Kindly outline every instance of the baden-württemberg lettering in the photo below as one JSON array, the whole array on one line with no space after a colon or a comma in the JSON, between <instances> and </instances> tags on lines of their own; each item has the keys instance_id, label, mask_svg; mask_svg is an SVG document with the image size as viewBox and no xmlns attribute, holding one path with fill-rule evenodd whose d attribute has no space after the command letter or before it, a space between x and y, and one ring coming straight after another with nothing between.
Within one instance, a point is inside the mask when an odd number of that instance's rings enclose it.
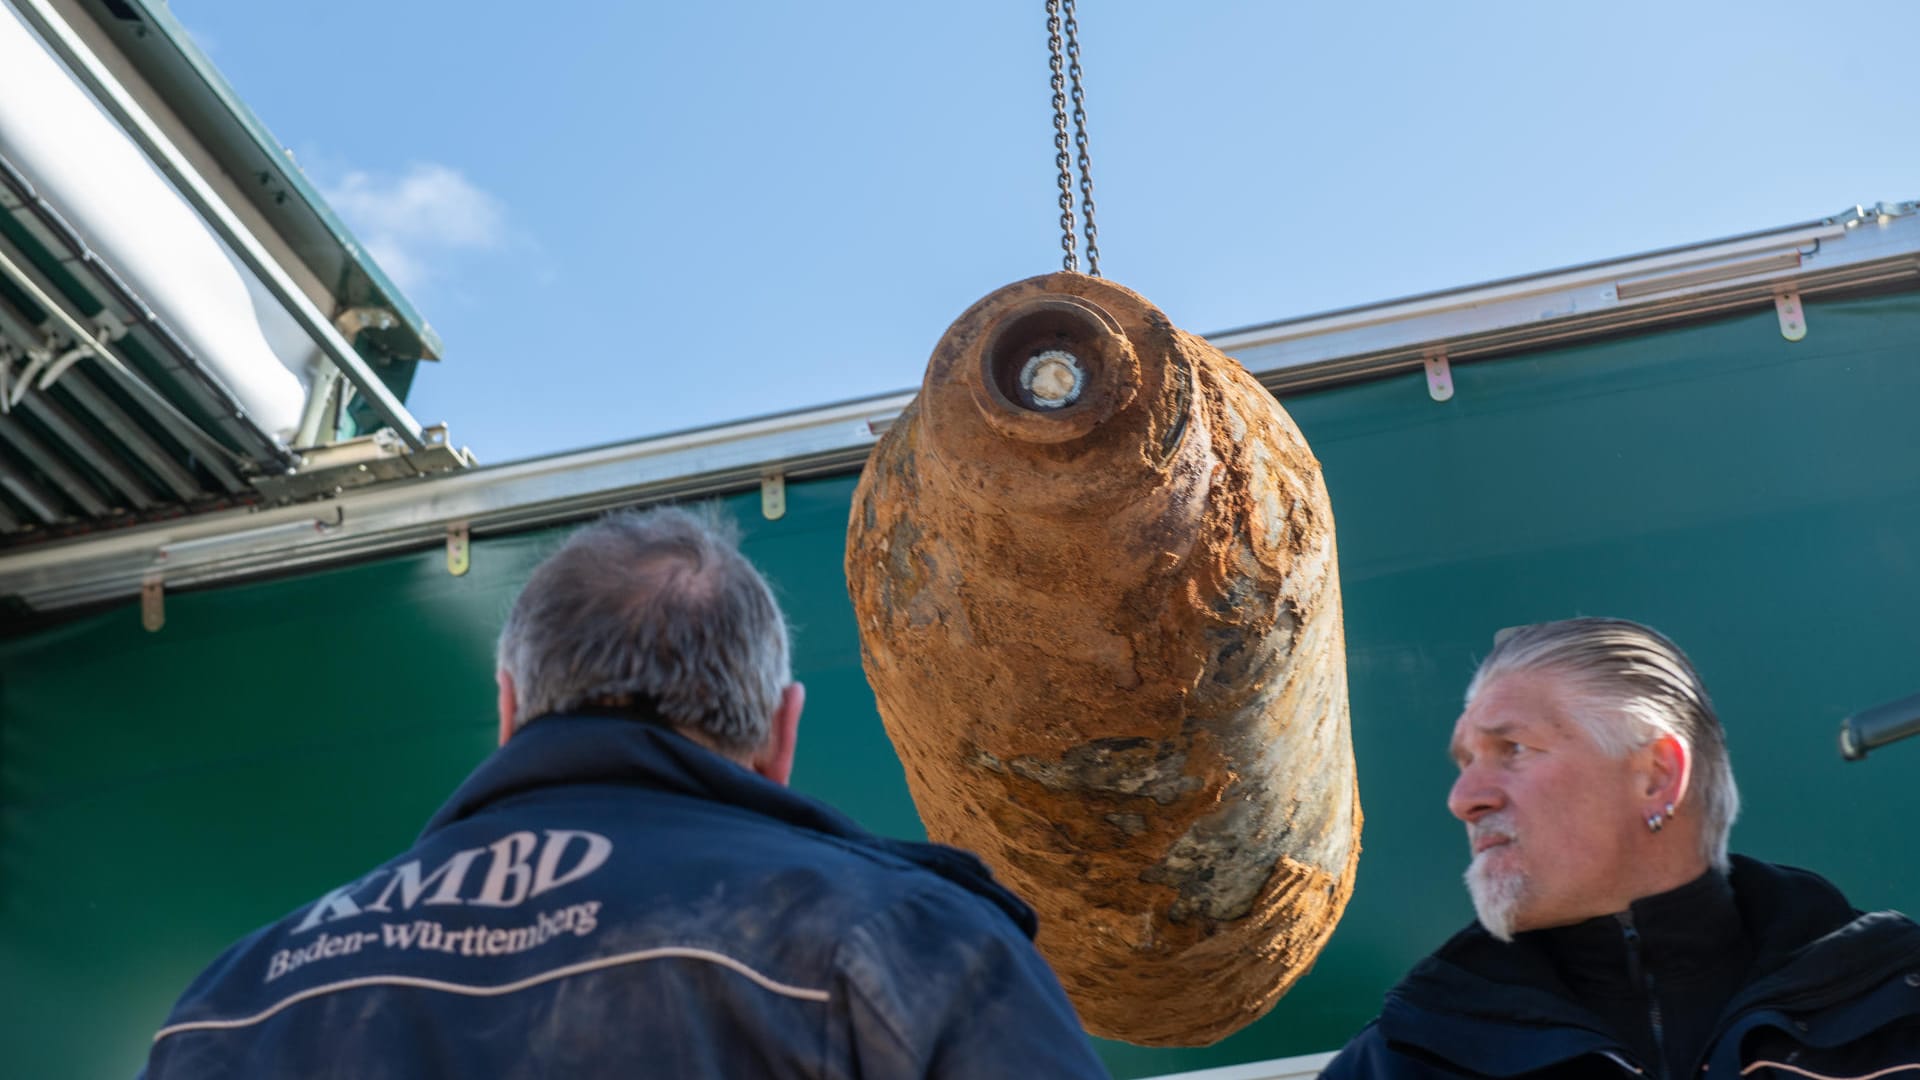
<instances>
[{"instance_id":1,"label":"baden-w\u00fcrttemberg lettering","mask_svg":"<svg viewBox=\"0 0 1920 1080\"><path fill-rule=\"evenodd\" d=\"M597 914L601 906L600 901L588 901L537 915L535 922L511 928L476 926L450 930L438 922L421 920L401 924L381 923L382 944L388 948L434 950L467 956L487 956L517 953L536 947L561 934L589 935L597 928Z\"/></svg>"},{"instance_id":2,"label":"baden-w\u00fcrttemberg lettering","mask_svg":"<svg viewBox=\"0 0 1920 1080\"><path fill-rule=\"evenodd\" d=\"M265 981L271 981L309 962L358 952L365 945L380 940L380 935L369 932L359 932L336 936L323 932L316 940L298 949L276 951L271 957Z\"/></svg>"},{"instance_id":3,"label":"baden-w\u00fcrttemberg lettering","mask_svg":"<svg viewBox=\"0 0 1920 1080\"><path fill-rule=\"evenodd\" d=\"M357 953L369 946L390 950L434 952L473 957L510 955L534 949L561 935L587 936L596 930L602 901L593 900L535 913L533 922L507 927L482 925L451 928L433 919L400 923L380 923L379 932L364 931L335 935L323 932L314 941L298 949L281 949L271 955L264 981L269 983L311 962Z\"/></svg>"}]
</instances>

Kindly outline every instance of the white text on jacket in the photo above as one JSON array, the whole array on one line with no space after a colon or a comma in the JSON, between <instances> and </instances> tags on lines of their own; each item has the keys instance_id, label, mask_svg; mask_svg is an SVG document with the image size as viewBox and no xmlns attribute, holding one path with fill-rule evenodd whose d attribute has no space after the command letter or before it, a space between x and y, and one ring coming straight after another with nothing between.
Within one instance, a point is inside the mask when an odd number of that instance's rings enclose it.
<instances>
[{"instance_id":1,"label":"white text on jacket","mask_svg":"<svg viewBox=\"0 0 1920 1080\"><path fill-rule=\"evenodd\" d=\"M381 869L321 897L291 933L304 933L322 925L367 914L411 910L416 906L446 906L515 907L559 887L580 880L601 867L611 854L612 844L605 836L584 830L547 829L542 837L527 829L512 832L487 845L458 851L428 872L418 859ZM473 873L477 863L485 867L480 874ZM477 878L477 887L468 890L469 883Z\"/></svg>"}]
</instances>

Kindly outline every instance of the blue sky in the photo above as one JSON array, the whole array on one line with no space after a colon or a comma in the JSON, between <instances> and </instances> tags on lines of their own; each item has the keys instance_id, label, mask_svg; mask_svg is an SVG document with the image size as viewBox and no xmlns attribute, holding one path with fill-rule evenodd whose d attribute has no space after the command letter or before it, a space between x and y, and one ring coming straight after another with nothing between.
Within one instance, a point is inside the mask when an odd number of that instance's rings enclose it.
<instances>
[{"instance_id":1,"label":"blue sky","mask_svg":"<svg viewBox=\"0 0 1920 1080\"><path fill-rule=\"evenodd\" d=\"M172 9L443 335L446 361L422 369L410 405L491 463L913 387L940 332L973 300L1002 284L1059 266L1044 11L1040 0L951 3L396 3L262 4L254 0L173 0ZM1827 10L1776 2L1186 4L1084 0L1080 11L1103 271L1157 303L1179 326L1202 333L1824 217L1856 202L1920 198L1919 94L1907 3L1866 1Z\"/></svg>"}]
</instances>

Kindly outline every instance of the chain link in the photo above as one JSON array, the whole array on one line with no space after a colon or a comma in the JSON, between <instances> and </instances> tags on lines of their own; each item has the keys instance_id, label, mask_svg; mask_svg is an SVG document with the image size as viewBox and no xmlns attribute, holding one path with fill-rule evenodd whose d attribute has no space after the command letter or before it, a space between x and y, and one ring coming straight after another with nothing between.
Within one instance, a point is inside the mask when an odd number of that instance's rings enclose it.
<instances>
[{"instance_id":1,"label":"chain link","mask_svg":"<svg viewBox=\"0 0 1920 1080\"><path fill-rule=\"evenodd\" d=\"M1059 191L1060 223L1062 232L1063 270L1077 273L1078 265L1076 247L1072 160L1068 151L1067 109L1066 84L1063 67L1060 7L1061 0L1046 0L1049 37L1052 98L1055 131L1054 140Z\"/></svg>"},{"instance_id":2,"label":"chain link","mask_svg":"<svg viewBox=\"0 0 1920 1080\"><path fill-rule=\"evenodd\" d=\"M1100 276L1094 201L1081 65L1077 22L1075 18L1075 0L1063 0L1064 25L1075 134L1082 220L1086 238L1086 249L1089 274L1094 277Z\"/></svg>"}]
</instances>

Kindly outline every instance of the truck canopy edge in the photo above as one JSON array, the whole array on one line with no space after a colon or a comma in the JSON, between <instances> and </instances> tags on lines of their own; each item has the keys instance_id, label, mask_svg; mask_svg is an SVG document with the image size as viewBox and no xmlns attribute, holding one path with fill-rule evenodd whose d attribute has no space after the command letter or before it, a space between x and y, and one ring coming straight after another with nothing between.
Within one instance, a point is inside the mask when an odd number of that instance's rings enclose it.
<instances>
[{"instance_id":1,"label":"truck canopy edge","mask_svg":"<svg viewBox=\"0 0 1920 1080\"><path fill-rule=\"evenodd\" d=\"M742 490L771 477L795 478L854 470L914 395L900 393L432 477L373 484L320 501L255 510L235 510L100 534L0 554L0 595L36 612L48 612L137 595L149 581L171 588L206 585L441 542L450 529L500 533L559 523L625 505ZM1459 362L1772 304L1782 294L1817 295L1920 283L1920 202L1874 206L1768 232L1218 334L1209 341L1235 356L1274 393L1290 393L1411 370L1436 353Z\"/></svg>"}]
</instances>

